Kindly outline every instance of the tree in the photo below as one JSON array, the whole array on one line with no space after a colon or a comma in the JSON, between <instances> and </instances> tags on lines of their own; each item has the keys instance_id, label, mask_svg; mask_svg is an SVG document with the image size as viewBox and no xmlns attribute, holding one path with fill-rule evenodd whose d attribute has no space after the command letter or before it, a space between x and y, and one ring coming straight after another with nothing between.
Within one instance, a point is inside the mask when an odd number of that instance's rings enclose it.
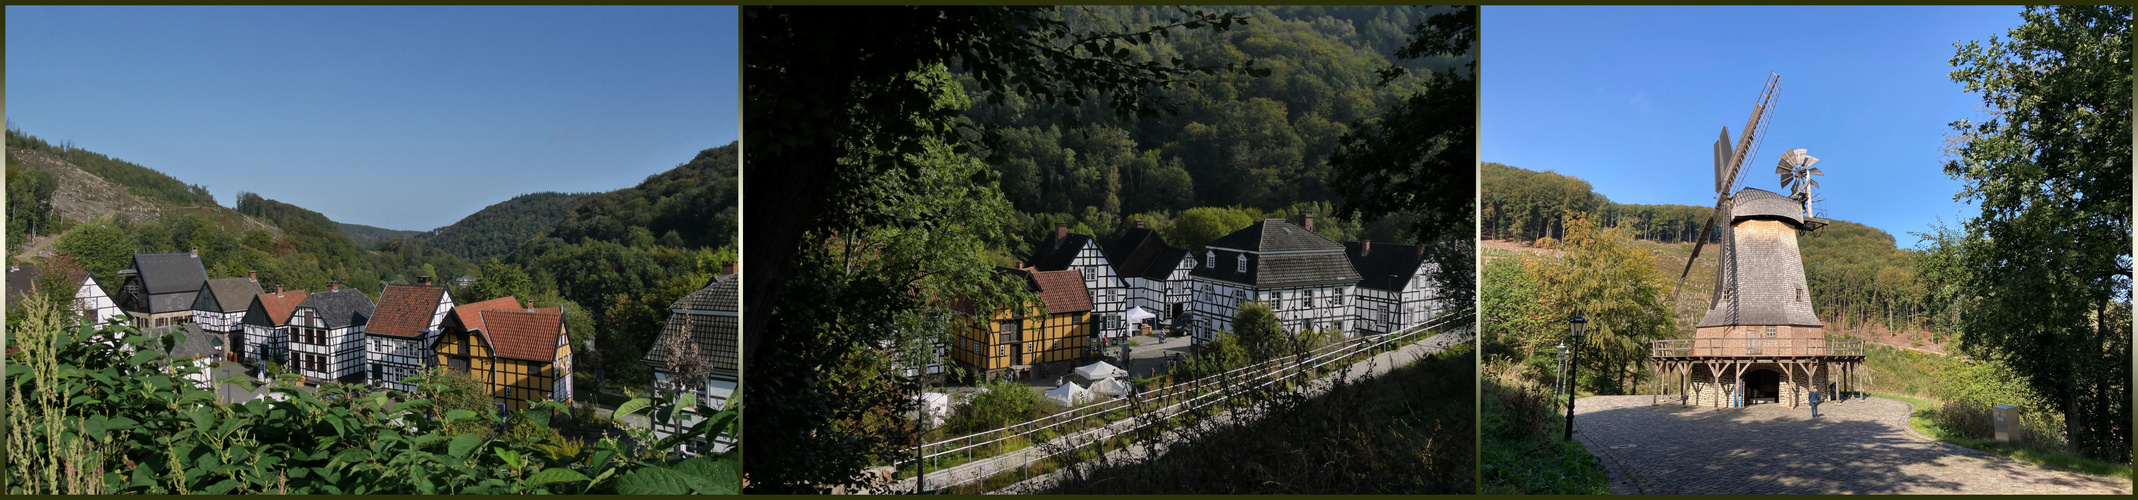
<instances>
[{"instance_id":1,"label":"tree","mask_svg":"<svg viewBox=\"0 0 2138 500\"><path fill-rule=\"evenodd\" d=\"M1291 353L1292 343L1280 320L1268 303L1250 302L1241 306L1234 317L1234 333L1256 362Z\"/></svg>"},{"instance_id":2,"label":"tree","mask_svg":"<svg viewBox=\"0 0 2138 500\"><path fill-rule=\"evenodd\" d=\"M505 297L514 297L521 307L525 307L527 298L533 296L533 282L518 266L492 259L483 263L480 276L469 292L469 302L476 302Z\"/></svg>"},{"instance_id":3,"label":"tree","mask_svg":"<svg viewBox=\"0 0 2138 500\"><path fill-rule=\"evenodd\" d=\"M856 481L862 469L911 442L910 422L899 421L915 405L916 380L898 375L897 360L917 360L959 327L949 301L972 301L980 311L1031 301L1013 282L994 279L986 253L999 251L1003 242L984 240L1008 222L1009 206L987 166L968 156L967 134L998 144L999 131L959 120L970 99L944 68L954 65L971 78L973 91L998 104L1012 96L1073 106L1089 101L1121 115L1150 116L1175 108L1153 91L1177 85L1188 73L1252 66L1196 67L1183 62L1133 59L1127 49L1182 29L1227 28L1243 19L1182 9L1179 17L1137 30L1097 31L1071 26L1055 7L752 8L742 13L749 54L744 63L744 120L766 125L745 130L747 197L777 204L778 209L749 210L744 309L744 355L753 379L744 405L782 418L753 421L749 428L752 488L773 491L811 491Z\"/></svg>"},{"instance_id":4,"label":"tree","mask_svg":"<svg viewBox=\"0 0 2138 500\"><path fill-rule=\"evenodd\" d=\"M59 251L69 253L80 259L82 267L107 287L115 289L121 284L116 281L118 271L131 265L133 246L125 234L109 219L99 219L83 225L61 236L55 246Z\"/></svg>"},{"instance_id":5,"label":"tree","mask_svg":"<svg viewBox=\"0 0 2138 500\"><path fill-rule=\"evenodd\" d=\"M1475 158L1479 16L1478 6L1460 6L1433 16L1415 26L1408 44L1394 53L1398 59L1468 55L1465 65L1428 74L1423 89L1389 108L1376 119L1355 121L1329 159L1339 210L1367 222L1399 214L1413 218L1405 236L1428 247L1431 259L1441 269L1433 277L1454 304L1471 304L1475 288L1474 261L1456 246L1434 243L1474 241L1477 163ZM1387 85L1409 71L1392 64L1381 71L1381 85Z\"/></svg>"},{"instance_id":6,"label":"tree","mask_svg":"<svg viewBox=\"0 0 2138 500\"><path fill-rule=\"evenodd\" d=\"M2131 5L2030 7L2021 14L2026 23L2009 31L2009 39L1958 44L1950 78L1981 96L1990 116L1983 121L1961 120L1951 124L1959 136L1944 171L1965 184L1957 198L1978 204L1980 212L1966 223L1961 253L1966 286L1977 295L1962 314L1961 345L1974 356L2001 361L2029 379L2035 391L2062 406L2073 452L2112 462L2127 462L2131 456L2131 329L2127 317L2131 297L2132 9Z\"/></svg>"},{"instance_id":7,"label":"tree","mask_svg":"<svg viewBox=\"0 0 2138 500\"><path fill-rule=\"evenodd\" d=\"M1595 375L1597 393L1624 394L1634 365L1648 354L1649 341L1662 338L1676 322L1666 296L1670 283L1647 251L1633 244L1626 228L1600 229L1585 213L1568 216L1566 236L1559 247L1566 253L1557 260L1536 259L1529 262L1530 271L1539 277L1539 294L1549 309L1564 317L1580 312L1590 322L1581 360L1585 365L1581 372Z\"/></svg>"}]
</instances>

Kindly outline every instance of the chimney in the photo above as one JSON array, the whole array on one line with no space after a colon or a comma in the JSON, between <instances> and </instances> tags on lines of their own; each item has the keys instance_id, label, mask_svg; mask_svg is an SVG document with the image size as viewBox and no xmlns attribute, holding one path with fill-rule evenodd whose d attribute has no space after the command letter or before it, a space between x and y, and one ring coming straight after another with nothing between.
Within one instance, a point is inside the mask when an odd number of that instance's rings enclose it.
<instances>
[{"instance_id":1,"label":"chimney","mask_svg":"<svg viewBox=\"0 0 2138 500\"><path fill-rule=\"evenodd\" d=\"M284 291L284 286L278 283L275 287L275 293L278 297L282 295Z\"/></svg>"},{"instance_id":2,"label":"chimney","mask_svg":"<svg viewBox=\"0 0 2138 500\"><path fill-rule=\"evenodd\" d=\"M257 282L257 274L256 270L248 270L248 280L253 282Z\"/></svg>"},{"instance_id":3,"label":"chimney","mask_svg":"<svg viewBox=\"0 0 2138 500\"><path fill-rule=\"evenodd\" d=\"M422 275L418 277L417 284L420 285L432 285L432 277L428 275Z\"/></svg>"},{"instance_id":4,"label":"chimney","mask_svg":"<svg viewBox=\"0 0 2138 500\"><path fill-rule=\"evenodd\" d=\"M737 274L737 264L733 262L722 264L722 275L732 275Z\"/></svg>"},{"instance_id":5,"label":"chimney","mask_svg":"<svg viewBox=\"0 0 2138 500\"><path fill-rule=\"evenodd\" d=\"M1370 255L1371 251L1371 240L1365 240L1361 242L1361 256L1365 256Z\"/></svg>"},{"instance_id":6,"label":"chimney","mask_svg":"<svg viewBox=\"0 0 2138 500\"><path fill-rule=\"evenodd\" d=\"M189 255L194 258L198 258L199 256L197 248L190 248L189 251Z\"/></svg>"},{"instance_id":7,"label":"chimney","mask_svg":"<svg viewBox=\"0 0 2138 500\"><path fill-rule=\"evenodd\" d=\"M341 284L337 281L330 281L328 285L329 291L338 291Z\"/></svg>"},{"instance_id":8,"label":"chimney","mask_svg":"<svg viewBox=\"0 0 2138 500\"><path fill-rule=\"evenodd\" d=\"M1134 220L1134 227L1140 229L1146 228L1145 222L1140 219Z\"/></svg>"},{"instance_id":9,"label":"chimney","mask_svg":"<svg viewBox=\"0 0 2138 500\"><path fill-rule=\"evenodd\" d=\"M1065 240L1068 233L1069 222L1057 222L1055 228L1054 240L1058 246L1063 240Z\"/></svg>"},{"instance_id":10,"label":"chimney","mask_svg":"<svg viewBox=\"0 0 2138 500\"><path fill-rule=\"evenodd\" d=\"M1303 222L1302 226L1308 231L1312 231L1314 227L1314 214L1310 212L1303 213Z\"/></svg>"},{"instance_id":11,"label":"chimney","mask_svg":"<svg viewBox=\"0 0 2138 500\"><path fill-rule=\"evenodd\" d=\"M1012 267L1016 269L1023 269L1024 267L1022 261L1015 261Z\"/></svg>"}]
</instances>

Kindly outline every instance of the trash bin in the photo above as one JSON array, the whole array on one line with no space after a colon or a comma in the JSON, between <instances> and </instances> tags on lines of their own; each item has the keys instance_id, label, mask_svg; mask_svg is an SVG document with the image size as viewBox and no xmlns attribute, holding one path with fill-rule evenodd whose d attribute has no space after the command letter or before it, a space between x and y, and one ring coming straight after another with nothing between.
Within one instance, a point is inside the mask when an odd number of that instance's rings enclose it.
<instances>
[{"instance_id":1,"label":"trash bin","mask_svg":"<svg viewBox=\"0 0 2138 500\"><path fill-rule=\"evenodd\" d=\"M1994 425L1994 436L2000 447L2012 448L2019 439L2020 426L2017 408L2012 405L1997 405L1993 407Z\"/></svg>"}]
</instances>

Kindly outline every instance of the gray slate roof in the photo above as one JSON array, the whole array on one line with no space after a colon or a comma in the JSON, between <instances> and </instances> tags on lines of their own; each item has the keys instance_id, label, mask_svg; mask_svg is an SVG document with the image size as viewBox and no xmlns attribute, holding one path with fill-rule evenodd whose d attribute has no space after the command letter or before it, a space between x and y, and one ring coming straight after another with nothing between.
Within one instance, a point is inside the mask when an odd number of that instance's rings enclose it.
<instances>
[{"instance_id":1,"label":"gray slate roof","mask_svg":"<svg viewBox=\"0 0 2138 500\"><path fill-rule=\"evenodd\" d=\"M687 335L696 345L700 359L711 365L715 378L734 380L739 371L739 352L741 348L737 316L713 313L738 311L738 274L715 277L704 287L687 295L672 304L670 317L653 345L662 345L677 336ZM650 350L641 361L664 369L668 362L667 352L657 348Z\"/></svg>"},{"instance_id":2,"label":"gray slate roof","mask_svg":"<svg viewBox=\"0 0 2138 500\"><path fill-rule=\"evenodd\" d=\"M1282 219L1267 219L1208 243L1215 255L1215 267L1206 262L1194 267L1191 275L1262 287L1330 283L1357 283L1361 276L1346 256L1343 246ZM1237 271L1237 259L1244 254L1249 258L1246 272Z\"/></svg>"},{"instance_id":3,"label":"gray slate roof","mask_svg":"<svg viewBox=\"0 0 2138 500\"><path fill-rule=\"evenodd\" d=\"M161 253L157 254L135 254L133 261L148 294L184 293L196 293L207 279L205 271L199 258L188 253ZM186 305L190 307L190 299Z\"/></svg>"},{"instance_id":4,"label":"gray slate roof","mask_svg":"<svg viewBox=\"0 0 2138 500\"><path fill-rule=\"evenodd\" d=\"M297 308L311 308L317 310L330 329L366 325L376 305L359 290L348 288L310 294Z\"/></svg>"},{"instance_id":5,"label":"gray slate roof","mask_svg":"<svg viewBox=\"0 0 2138 500\"><path fill-rule=\"evenodd\" d=\"M206 281L192 309L219 312L240 312L246 310L252 299L263 291L256 281L246 278L226 278Z\"/></svg>"},{"instance_id":6,"label":"gray slate roof","mask_svg":"<svg viewBox=\"0 0 2138 500\"><path fill-rule=\"evenodd\" d=\"M1328 239L1283 219L1266 219L1250 226L1226 235L1210 242L1204 246L1260 252L1276 252L1322 250L1342 251L1342 246Z\"/></svg>"},{"instance_id":7,"label":"gray slate roof","mask_svg":"<svg viewBox=\"0 0 2138 500\"><path fill-rule=\"evenodd\" d=\"M1418 246L1393 243L1374 242L1370 246L1357 242L1348 242L1344 245L1347 256L1362 277L1359 287L1381 290L1400 291L1416 274L1423 260Z\"/></svg>"},{"instance_id":8,"label":"gray slate roof","mask_svg":"<svg viewBox=\"0 0 2138 500\"><path fill-rule=\"evenodd\" d=\"M1104 254L1114 267L1117 275L1123 277L1140 277L1157 280L1165 280L1188 254L1188 249L1170 246L1156 231L1146 228L1131 228L1111 246L1104 249Z\"/></svg>"},{"instance_id":9,"label":"gray slate roof","mask_svg":"<svg viewBox=\"0 0 2138 500\"><path fill-rule=\"evenodd\" d=\"M1731 221L1755 218L1773 218L1787 221L1801 229L1804 224L1802 219L1803 206L1797 201L1780 194L1755 188L1744 188L1734 195L1731 203L1730 212Z\"/></svg>"},{"instance_id":10,"label":"gray slate roof","mask_svg":"<svg viewBox=\"0 0 2138 500\"><path fill-rule=\"evenodd\" d=\"M1081 234L1070 234L1058 240L1050 233L1047 239L1040 244L1028 265L1043 271L1057 271L1067 269L1074 261L1083 247L1094 240L1093 236Z\"/></svg>"}]
</instances>

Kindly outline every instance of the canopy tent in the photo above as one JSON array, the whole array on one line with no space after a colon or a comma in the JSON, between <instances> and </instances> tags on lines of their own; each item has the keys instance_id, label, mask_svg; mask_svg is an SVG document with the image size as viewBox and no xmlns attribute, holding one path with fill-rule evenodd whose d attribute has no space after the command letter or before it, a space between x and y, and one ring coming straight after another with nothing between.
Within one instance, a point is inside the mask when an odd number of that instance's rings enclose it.
<instances>
[{"instance_id":1,"label":"canopy tent","mask_svg":"<svg viewBox=\"0 0 2138 500\"><path fill-rule=\"evenodd\" d=\"M1075 373L1086 380L1096 381L1108 378L1123 377L1128 376L1127 372L1104 361L1098 361L1089 365L1083 366L1075 369Z\"/></svg>"},{"instance_id":2,"label":"canopy tent","mask_svg":"<svg viewBox=\"0 0 2138 500\"><path fill-rule=\"evenodd\" d=\"M1156 318L1155 314L1139 306L1128 310L1124 315L1127 322L1133 325L1147 319Z\"/></svg>"},{"instance_id":3,"label":"canopy tent","mask_svg":"<svg viewBox=\"0 0 2138 500\"><path fill-rule=\"evenodd\" d=\"M1134 390L1130 385L1115 378L1108 378L1092 384L1090 390L1100 395L1113 396L1126 396Z\"/></svg>"},{"instance_id":4,"label":"canopy tent","mask_svg":"<svg viewBox=\"0 0 2138 500\"><path fill-rule=\"evenodd\" d=\"M925 423L931 425L940 424L949 414L951 403L951 396L945 393L935 392L924 392L918 397L920 404L920 412L931 419Z\"/></svg>"},{"instance_id":5,"label":"canopy tent","mask_svg":"<svg viewBox=\"0 0 2138 500\"><path fill-rule=\"evenodd\" d=\"M1052 401L1067 407L1074 407L1091 401L1092 395L1090 391L1073 382L1068 382L1062 386L1046 392L1044 396L1047 400Z\"/></svg>"}]
</instances>

